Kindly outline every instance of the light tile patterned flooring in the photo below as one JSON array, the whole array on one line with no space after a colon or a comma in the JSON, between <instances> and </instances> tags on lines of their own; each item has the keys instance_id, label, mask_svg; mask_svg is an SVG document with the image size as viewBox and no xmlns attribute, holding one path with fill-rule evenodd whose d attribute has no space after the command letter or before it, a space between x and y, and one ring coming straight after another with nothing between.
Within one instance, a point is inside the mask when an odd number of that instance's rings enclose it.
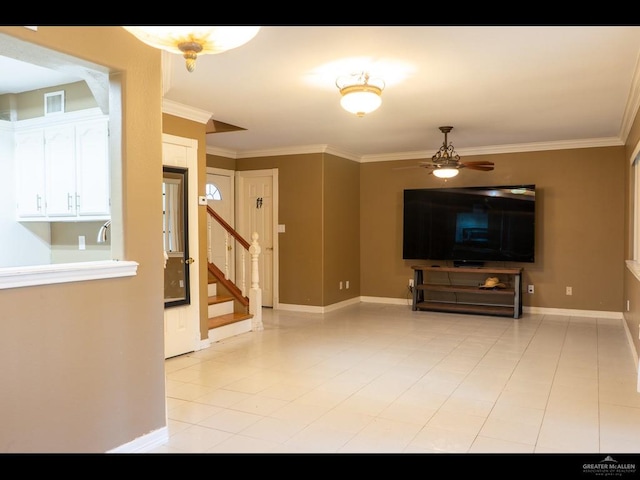
<instances>
[{"instance_id":1,"label":"light tile patterned flooring","mask_svg":"<svg viewBox=\"0 0 640 480\"><path fill-rule=\"evenodd\" d=\"M152 452L156 453L532 453L640 453L640 396L634 357L621 320L525 313L522 319L412 311L409 306L361 303L323 314L263 309L264 331L243 334L213 344L207 349L166 360L169 441Z\"/></svg>"}]
</instances>

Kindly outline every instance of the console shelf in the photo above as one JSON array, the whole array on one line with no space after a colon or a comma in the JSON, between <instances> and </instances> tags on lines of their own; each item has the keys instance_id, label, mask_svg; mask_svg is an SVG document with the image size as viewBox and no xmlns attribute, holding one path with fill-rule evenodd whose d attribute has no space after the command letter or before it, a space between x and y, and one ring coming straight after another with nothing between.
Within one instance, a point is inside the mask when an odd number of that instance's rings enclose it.
<instances>
[{"instance_id":1,"label":"console shelf","mask_svg":"<svg viewBox=\"0 0 640 480\"><path fill-rule=\"evenodd\" d=\"M423 310L504 316L520 318L522 314L522 268L458 267L419 266L411 266L414 271L414 281L412 310ZM489 289L480 288L488 277L497 277L506 287Z\"/></svg>"}]
</instances>

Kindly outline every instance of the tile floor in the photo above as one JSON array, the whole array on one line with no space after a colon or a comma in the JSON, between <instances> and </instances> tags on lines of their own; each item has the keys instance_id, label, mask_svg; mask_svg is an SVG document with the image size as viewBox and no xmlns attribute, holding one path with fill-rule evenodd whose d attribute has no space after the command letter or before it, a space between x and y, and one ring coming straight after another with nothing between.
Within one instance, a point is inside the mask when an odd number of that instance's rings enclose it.
<instances>
[{"instance_id":1,"label":"tile floor","mask_svg":"<svg viewBox=\"0 0 640 480\"><path fill-rule=\"evenodd\" d=\"M621 320L526 313L522 319L412 311L409 306L362 303L324 314L263 309L264 331L243 334L211 345L207 349L166 360L169 441L152 453L461 453L546 453L640 453L640 398L634 357Z\"/></svg>"}]
</instances>

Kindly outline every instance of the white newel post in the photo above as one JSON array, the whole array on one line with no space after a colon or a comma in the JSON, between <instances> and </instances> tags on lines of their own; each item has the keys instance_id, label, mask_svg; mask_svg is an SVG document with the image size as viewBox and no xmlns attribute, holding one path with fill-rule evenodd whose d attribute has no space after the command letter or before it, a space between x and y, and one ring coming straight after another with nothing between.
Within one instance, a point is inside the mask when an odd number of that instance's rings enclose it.
<instances>
[{"instance_id":1,"label":"white newel post","mask_svg":"<svg viewBox=\"0 0 640 480\"><path fill-rule=\"evenodd\" d=\"M259 278L258 257L261 252L261 248L258 243L258 235L255 231L252 235L252 241L248 251L251 255L251 287L249 295L249 313L253 315L252 320L252 330L256 331L260 331L264 329L262 321L262 305L261 290L259 284Z\"/></svg>"}]
</instances>

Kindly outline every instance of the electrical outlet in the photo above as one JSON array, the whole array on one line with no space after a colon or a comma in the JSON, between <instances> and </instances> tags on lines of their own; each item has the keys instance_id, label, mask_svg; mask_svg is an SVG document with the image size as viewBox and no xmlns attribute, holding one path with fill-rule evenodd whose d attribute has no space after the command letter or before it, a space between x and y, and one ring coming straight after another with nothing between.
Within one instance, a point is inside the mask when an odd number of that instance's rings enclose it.
<instances>
[{"instance_id":1,"label":"electrical outlet","mask_svg":"<svg viewBox=\"0 0 640 480\"><path fill-rule=\"evenodd\" d=\"M408 285L410 288L414 287L414 279L412 278L410 278L408 284Z\"/></svg>"},{"instance_id":2,"label":"electrical outlet","mask_svg":"<svg viewBox=\"0 0 640 480\"><path fill-rule=\"evenodd\" d=\"M349 285L350 286L348 279L345 283L345 288L348 289L349 289Z\"/></svg>"},{"instance_id":3,"label":"electrical outlet","mask_svg":"<svg viewBox=\"0 0 640 480\"><path fill-rule=\"evenodd\" d=\"M78 246L79 250L85 250L86 248L85 236L84 235L80 235L78 238Z\"/></svg>"},{"instance_id":4,"label":"electrical outlet","mask_svg":"<svg viewBox=\"0 0 640 480\"><path fill-rule=\"evenodd\" d=\"M343 288L343 283L341 280L339 283L339 289L342 290Z\"/></svg>"},{"instance_id":5,"label":"electrical outlet","mask_svg":"<svg viewBox=\"0 0 640 480\"><path fill-rule=\"evenodd\" d=\"M566 289L566 295L572 295L572 288L571 286L567 286Z\"/></svg>"},{"instance_id":6,"label":"electrical outlet","mask_svg":"<svg viewBox=\"0 0 640 480\"><path fill-rule=\"evenodd\" d=\"M528 287L527 291L529 294L533 294L534 292L534 285L528 285Z\"/></svg>"}]
</instances>

